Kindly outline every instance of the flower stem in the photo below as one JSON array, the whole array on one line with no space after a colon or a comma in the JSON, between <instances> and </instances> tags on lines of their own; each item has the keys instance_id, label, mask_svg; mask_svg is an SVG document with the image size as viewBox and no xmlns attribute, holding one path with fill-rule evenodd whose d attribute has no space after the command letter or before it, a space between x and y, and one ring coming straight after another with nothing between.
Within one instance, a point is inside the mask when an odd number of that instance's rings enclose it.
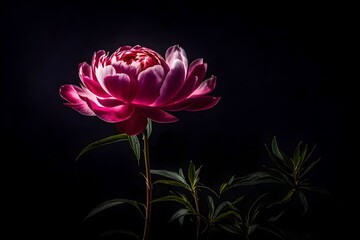
<instances>
[{"instance_id":1,"label":"flower stem","mask_svg":"<svg viewBox=\"0 0 360 240\"><path fill-rule=\"evenodd\" d=\"M196 222L196 240L199 240L200 231L200 227L201 221L200 216L199 201L198 192L196 188L193 191L193 195L195 203L196 212L197 214L196 219L197 217Z\"/></svg>"},{"instance_id":2,"label":"flower stem","mask_svg":"<svg viewBox=\"0 0 360 240\"><path fill-rule=\"evenodd\" d=\"M144 148L143 150L144 154L145 168L146 191L146 209L145 220L143 236L143 240L147 240L149 237L149 233L151 216L151 212L152 192L152 184L150 170L150 166L148 136L147 131L146 129L143 133Z\"/></svg>"}]
</instances>

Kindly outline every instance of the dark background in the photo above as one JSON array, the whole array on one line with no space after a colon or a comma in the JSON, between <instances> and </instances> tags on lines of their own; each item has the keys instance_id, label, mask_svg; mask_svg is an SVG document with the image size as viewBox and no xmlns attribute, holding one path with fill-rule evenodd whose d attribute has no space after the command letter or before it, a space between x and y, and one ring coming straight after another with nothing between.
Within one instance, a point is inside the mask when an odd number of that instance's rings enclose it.
<instances>
[{"instance_id":1,"label":"dark background","mask_svg":"<svg viewBox=\"0 0 360 240\"><path fill-rule=\"evenodd\" d=\"M178 44L185 49L190 62L201 56L208 64L207 76L214 75L218 77L217 86L211 95L223 97L214 108L200 112L174 112L181 121L169 124L153 124L153 133L150 139L151 168L177 171L181 167L186 169L190 160L198 166L203 165L201 178L204 183L215 188L232 176L262 170L262 165L270 163L263 144L269 144L276 135L280 148L291 154L299 140L316 147L314 156L323 158L310 175L313 184L326 189L331 193L328 197L311 197L309 203L309 215L305 218L295 214L292 228L312 234L314 239L345 235L342 221L346 194L343 183L347 164L343 157L345 150L344 106L349 80L344 77L345 54L348 49L349 28L352 15L340 6L309 5L287 6L248 6L225 1L208 1L204 3L192 1L160 1L143 3L139 1L109 1L68 3L12 1L2 8L2 30L3 34L1 95L2 103L1 127L4 138L3 173L6 192L3 197L10 204L4 205L9 232L13 238L24 236L39 239L96 239L99 233L114 226L137 221L134 211L116 207L84 222L83 218L96 206L104 201L115 198L136 198L142 201L144 190L143 181L139 174L143 166L139 167L126 141L90 151L75 163L76 157L83 147L94 141L117 133L114 127L96 118L85 117L65 106L58 93L61 84L79 84L78 63L85 61L89 63L94 52L101 49L112 52L122 45L140 45L151 48L163 55L168 47ZM154 206L154 234L170 229L175 236L181 236L182 231L177 224L166 224L174 209L164 209Z\"/></svg>"}]
</instances>

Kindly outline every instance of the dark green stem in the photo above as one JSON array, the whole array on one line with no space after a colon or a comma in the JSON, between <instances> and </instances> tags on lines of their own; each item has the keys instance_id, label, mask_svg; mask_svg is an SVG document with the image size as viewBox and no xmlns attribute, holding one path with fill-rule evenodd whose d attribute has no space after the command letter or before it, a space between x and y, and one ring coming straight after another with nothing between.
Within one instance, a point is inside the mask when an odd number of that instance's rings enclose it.
<instances>
[{"instance_id":1,"label":"dark green stem","mask_svg":"<svg viewBox=\"0 0 360 240\"><path fill-rule=\"evenodd\" d=\"M150 170L150 166L148 136L147 131L146 129L143 133L144 148L143 150L144 154L145 168L146 191L146 209L145 220L143 236L143 240L145 240L149 239L149 233L151 216L151 212L152 192L152 184Z\"/></svg>"},{"instance_id":2,"label":"dark green stem","mask_svg":"<svg viewBox=\"0 0 360 240\"><path fill-rule=\"evenodd\" d=\"M195 188L193 192L193 195L195 203L196 212L197 214L196 219L197 217L196 222L196 240L199 240L200 232L200 227L201 221L199 205L199 201L198 192L196 188Z\"/></svg>"}]
</instances>

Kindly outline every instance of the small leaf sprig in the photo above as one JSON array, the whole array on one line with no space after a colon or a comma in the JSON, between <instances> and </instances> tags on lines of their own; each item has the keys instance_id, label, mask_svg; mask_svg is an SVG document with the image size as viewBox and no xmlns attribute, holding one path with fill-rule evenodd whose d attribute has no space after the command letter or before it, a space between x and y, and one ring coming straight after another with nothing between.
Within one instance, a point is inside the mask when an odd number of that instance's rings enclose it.
<instances>
[{"instance_id":1,"label":"small leaf sprig","mask_svg":"<svg viewBox=\"0 0 360 240\"><path fill-rule=\"evenodd\" d=\"M270 205L269 207L279 204L284 204L290 202L295 196L300 200L303 210L302 214L306 214L308 210L308 201L305 192L309 191L321 193L327 193L327 190L314 186L312 186L308 179L308 175L311 169L322 159L320 157L313 161L310 160L316 145L309 151L309 148L307 144L303 145L302 141L299 142L291 156L280 150L275 136L274 136L271 143L271 147L268 147L265 143L265 147L270 158L274 166L270 167L265 166L265 171L254 172L242 177L235 177L235 176L221 186L221 193L231 188L242 186L252 186L252 185L268 183L272 184L274 183L283 185L288 189L284 197Z\"/></svg>"}]
</instances>

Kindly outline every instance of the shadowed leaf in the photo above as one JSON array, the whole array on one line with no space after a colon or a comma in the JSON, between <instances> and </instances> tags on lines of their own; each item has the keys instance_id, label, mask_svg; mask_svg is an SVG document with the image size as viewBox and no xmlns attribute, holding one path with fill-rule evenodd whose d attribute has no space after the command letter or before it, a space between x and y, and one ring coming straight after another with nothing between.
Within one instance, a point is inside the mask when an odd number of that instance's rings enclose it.
<instances>
[{"instance_id":1,"label":"shadowed leaf","mask_svg":"<svg viewBox=\"0 0 360 240\"><path fill-rule=\"evenodd\" d=\"M113 143L117 142L122 141L128 140L128 135L126 134L117 134L97 141L90 144L85 147L79 154L76 159L76 161L85 153L95 148Z\"/></svg>"},{"instance_id":2,"label":"shadowed leaf","mask_svg":"<svg viewBox=\"0 0 360 240\"><path fill-rule=\"evenodd\" d=\"M137 159L138 163L139 166L140 162L139 162L141 157L140 152L140 143L138 138L137 135L132 135L134 136L129 136L129 140L130 146L132 149Z\"/></svg>"},{"instance_id":3,"label":"shadowed leaf","mask_svg":"<svg viewBox=\"0 0 360 240\"><path fill-rule=\"evenodd\" d=\"M165 177L172 179L176 181L178 181L189 187L190 187L187 183L184 177L179 174L179 173L171 171L165 170L151 170L150 172L153 174L159 175Z\"/></svg>"},{"instance_id":4,"label":"shadowed leaf","mask_svg":"<svg viewBox=\"0 0 360 240\"><path fill-rule=\"evenodd\" d=\"M139 204L139 203L133 200L125 199L114 199L105 202L101 204L95 208L86 216L84 220L85 220L93 216L98 213L107 209L114 206L126 203L131 205L133 206L139 211L143 218L144 218L144 215L141 209L140 210L140 206L144 207L145 210L145 206L143 204Z\"/></svg>"}]
</instances>

